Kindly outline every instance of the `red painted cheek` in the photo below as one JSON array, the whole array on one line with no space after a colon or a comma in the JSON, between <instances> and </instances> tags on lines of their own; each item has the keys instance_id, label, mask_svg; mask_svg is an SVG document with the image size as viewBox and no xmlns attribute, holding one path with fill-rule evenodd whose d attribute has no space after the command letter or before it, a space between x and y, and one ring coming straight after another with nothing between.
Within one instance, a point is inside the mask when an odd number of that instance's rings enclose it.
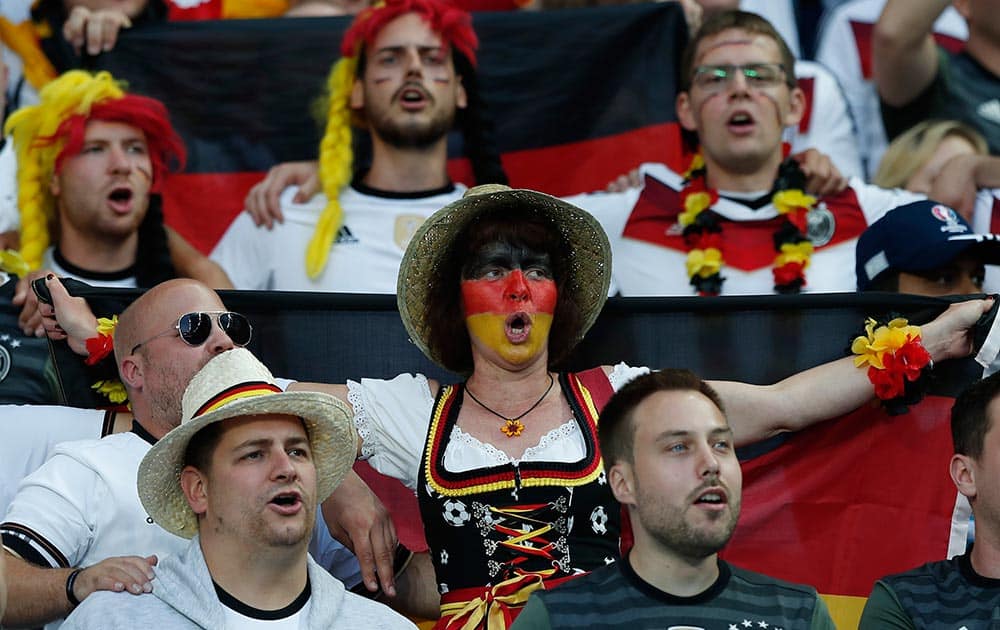
<instances>
[{"instance_id":1,"label":"red painted cheek","mask_svg":"<svg viewBox=\"0 0 1000 630\"><path fill-rule=\"evenodd\" d=\"M535 283L531 290L532 299L536 306L538 312L553 314L557 305L558 294L555 282L551 280L546 280Z\"/></svg>"},{"instance_id":2,"label":"red painted cheek","mask_svg":"<svg viewBox=\"0 0 1000 630\"><path fill-rule=\"evenodd\" d=\"M462 297L466 316L483 313L502 312L503 308L503 296L504 290L500 283L487 280L463 280L461 284Z\"/></svg>"},{"instance_id":3,"label":"red painted cheek","mask_svg":"<svg viewBox=\"0 0 1000 630\"><path fill-rule=\"evenodd\" d=\"M553 314L556 306L558 296L555 282L551 280L527 281L520 272L515 272L509 280L501 282L486 280L464 280L461 284L462 297L466 316L484 313L503 313L521 310ZM511 300L506 297L515 291L522 291L529 297L525 302Z\"/></svg>"}]
</instances>

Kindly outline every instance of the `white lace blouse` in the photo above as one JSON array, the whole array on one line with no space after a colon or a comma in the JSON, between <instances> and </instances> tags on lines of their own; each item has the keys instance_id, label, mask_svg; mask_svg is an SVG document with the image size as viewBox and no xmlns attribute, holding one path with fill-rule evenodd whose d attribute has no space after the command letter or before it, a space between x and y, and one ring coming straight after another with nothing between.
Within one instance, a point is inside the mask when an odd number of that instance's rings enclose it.
<instances>
[{"instance_id":1,"label":"white lace blouse","mask_svg":"<svg viewBox=\"0 0 1000 630\"><path fill-rule=\"evenodd\" d=\"M422 375L403 374L390 380L363 379L359 382L348 381L348 399L353 407L356 427L363 441L362 455L378 472L398 479L411 489L415 489L434 401L426 377ZM466 433L455 425L444 455L444 464L447 471L458 472L504 464L513 460L506 453ZM527 448L521 456L513 461L543 461L574 462L585 456L584 439L577 422L570 417L566 422L545 434L536 445ZM632 367L620 362L612 370L608 380L615 391L630 380L649 371L646 367Z\"/></svg>"}]
</instances>

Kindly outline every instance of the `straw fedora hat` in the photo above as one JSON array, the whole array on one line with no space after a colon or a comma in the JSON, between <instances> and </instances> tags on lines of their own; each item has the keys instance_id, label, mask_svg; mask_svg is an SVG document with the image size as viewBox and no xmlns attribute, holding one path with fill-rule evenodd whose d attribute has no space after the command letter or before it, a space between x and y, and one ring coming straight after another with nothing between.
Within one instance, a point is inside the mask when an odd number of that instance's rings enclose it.
<instances>
[{"instance_id":1,"label":"straw fedora hat","mask_svg":"<svg viewBox=\"0 0 1000 630\"><path fill-rule=\"evenodd\" d=\"M432 288L444 279L442 271L460 234L474 222L485 215L517 210L520 215L535 216L550 225L568 258L565 262L566 277L562 289L576 305L580 313L580 327L571 336L573 345L582 338L597 318L606 300L611 279L611 247L601 224L588 212L556 197L530 190L514 189L498 184L488 184L469 189L462 198L446 206L427 219L416 232L409 244L402 260L397 281L397 302L402 321L411 339L429 359L449 370L461 372L460 366L448 365L440 350L432 346L429 318Z\"/></svg>"},{"instance_id":2,"label":"straw fedora hat","mask_svg":"<svg viewBox=\"0 0 1000 630\"><path fill-rule=\"evenodd\" d=\"M268 369L246 348L236 348L214 357L193 377L183 395L181 424L156 443L141 461L138 474L138 491L142 504L154 522L178 536L190 538L197 533L197 520L181 489L180 480L184 456L191 438L201 429L213 423L232 418L263 414L281 414L301 417L307 432L317 475L317 501L321 502L331 494L356 460L357 438L349 408L337 398L320 392L285 392L280 389Z\"/></svg>"}]
</instances>

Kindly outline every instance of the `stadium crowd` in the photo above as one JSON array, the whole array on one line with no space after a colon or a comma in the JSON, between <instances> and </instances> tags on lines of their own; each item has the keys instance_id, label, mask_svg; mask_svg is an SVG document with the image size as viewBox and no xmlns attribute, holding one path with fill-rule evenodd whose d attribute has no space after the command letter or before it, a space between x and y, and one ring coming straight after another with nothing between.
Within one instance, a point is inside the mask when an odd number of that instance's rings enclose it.
<instances>
[{"instance_id":1,"label":"stadium crowd","mask_svg":"<svg viewBox=\"0 0 1000 630\"><path fill-rule=\"evenodd\" d=\"M679 0L625 7L599 0L4 0L0 8L0 443L0 623L3 627L384 628L988 628L1000 618L1000 389L1000 304L1000 52L997 0ZM636 318L649 305L678 304L702 337L718 336L717 313L742 308L787 314L765 342L724 348L734 364L764 363L760 348L791 366L775 377L698 375L683 365L686 345L666 343L648 368L606 347L589 359L601 313L620 308ZM319 382L290 351L273 374L260 360L296 332L292 311L324 304L351 311L353 296L394 295L400 321L423 364L388 356L387 371ZM780 464L889 456L888 438L900 442L913 478L895 482L900 504L878 511L880 479L857 479L849 500L834 499L831 479L766 481ZM844 551L830 570L798 570L814 561L803 554L776 568L762 559L791 536L842 549L875 525L877 536L922 541L901 560L874 549ZM789 321L828 298L852 313L872 305L844 356L797 362L800 346L843 347L830 329ZM871 453L823 455L824 436L861 418ZM799 522L759 538L762 504L783 500ZM350 362L347 342L333 329L306 341L330 363ZM857 517L800 514L792 486ZM277 324L226 307L256 300L277 304ZM891 515L900 522L864 523L870 514ZM855 567L858 554L888 556Z\"/></svg>"}]
</instances>

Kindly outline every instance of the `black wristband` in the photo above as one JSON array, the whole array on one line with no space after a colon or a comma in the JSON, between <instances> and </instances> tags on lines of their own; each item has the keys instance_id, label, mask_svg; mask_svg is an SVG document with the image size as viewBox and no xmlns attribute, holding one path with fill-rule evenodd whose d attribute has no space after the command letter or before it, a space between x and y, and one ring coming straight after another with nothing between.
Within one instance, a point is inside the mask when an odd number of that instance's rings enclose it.
<instances>
[{"instance_id":1,"label":"black wristband","mask_svg":"<svg viewBox=\"0 0 1000 630\"><path fill-rule=\"evenodd\" d=\"M82 602L75 596L73 589L77 578L83 569L80 568L76 568L67 576L66 585L65 584L66 595L68 600L74 608Z\"/></svg>"}]
</instances>

